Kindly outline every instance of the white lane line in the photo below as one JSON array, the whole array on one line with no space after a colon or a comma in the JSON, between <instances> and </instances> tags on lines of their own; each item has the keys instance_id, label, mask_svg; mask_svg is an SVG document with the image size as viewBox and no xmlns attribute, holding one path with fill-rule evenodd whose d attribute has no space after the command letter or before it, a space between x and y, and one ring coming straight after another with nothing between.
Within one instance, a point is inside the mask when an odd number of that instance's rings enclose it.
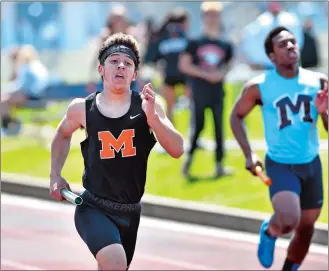
<instances>
[{"instance_id":1,"label":"white lane line","mask_svg":"<svg viewBox=\"0 0 329 271\"><path fill-rule=\"evenodd\" d=\"M211 267L197 264L192 263L184 261L171 259L172 258L168 258L146 254L148 255L141 254L137 254L136 257L137 259L141 259L154 262L160 263L173 266L179 268L181 268L193 270L218 270L218 268Z\"/></svg>"},{"instance_id":2,"label":"white lane line","mask_svg":"<svg viewBox=\"0 0 329 271\"><path fill-rule=\"evenodd\" d=\"M19 262L7 260L1 259L1 265L2 265L18 269L19 270L48 270L46 269L42 269L38 267L24 264L19 263Z\"/></svg>"},{"instance_id":3,"label":"white lane line","mask_svg":"<svg viewBox=\"0 0 329 271\"><path fill-rule=\"evenodd\" d=\"M243 232L236 231L204 226L178 222L166 220L162 220L146 217L141 218L141 226L151 228L155 228L165 230L170 230L176 232L187 233L197 235L201 235L209 237L214 237L236 241L252 243L253 244L258 244L259 236L255 234ZM326 246L315 244L311 244L310 252L319 254L328 255L328 246ZM289 241L284 239L278 239L275 246L287 249L289 245Z\"/></svg>"},{"instance_id":4,"label":"white lane line","mask_svg":"<svg viewBox=\"0 0 329 271\"><path fill-rule=\"evenodd\" d=\"M73 205L71 206L45 200L41 200L36 198L19 196L2 193L1 198L1 204L5 204L13 206L22 207L33 209L48 211L70 212L74 211L74 207Z\"/></svg>"},{"instance_id":5,"label":"white lane line","mask_svg":"<svg viewBox=\"0 0 329 271\"><path fill-rule=\"evenodd\" d=\"M140 223L141 226L147 228L153 228L176 232L187 233L202 236L214 237L231 240L246 242L254 244L258 244L259 238L257 234L235 231L204 226L166 220L147 217L143 216ZM1 200L1 204L5 204L15 206L28 208L47 211L54 211L62 213L73 214L75 209L73 205L59 204L59 203L27 197L6 194L2 192ZM316 253L324 255L328 255L328 246L326 246L315 244L311 244L310 251L312 253ZM289 244L289 240L277 239L276 245L281 248L287 248Z\"/></svg>"}]
</instances>

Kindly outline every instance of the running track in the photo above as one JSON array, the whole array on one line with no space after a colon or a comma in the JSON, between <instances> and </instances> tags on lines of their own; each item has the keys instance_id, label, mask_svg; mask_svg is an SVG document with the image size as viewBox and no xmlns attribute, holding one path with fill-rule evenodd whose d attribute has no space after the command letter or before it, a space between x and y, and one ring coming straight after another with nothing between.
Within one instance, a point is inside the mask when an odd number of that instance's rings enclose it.
<instances>
[{"instance_id":1,"label":"running track","mask_svg":"<svg viewBox=\"0 0 329 271\"><path fill-rule=\"evenodd\" d=\"M1 199L1 221L1 270L96 270L96 263L86 247L76 232L73 219L74 206L65 204L9 195L3 193ZM131 270L191 270L195 269L202 270L227 270L231 269L252 270L262 269L257 260L256 256L258 236L249 234L216 229L142 217L135 256L131 266ZM302 269L307 270L328 270L328 247L313 245ZM272 266L272 270L280 270L285 255L286 241L279 240L277 244L275 264Z\"/></svg>"}]
</instances>

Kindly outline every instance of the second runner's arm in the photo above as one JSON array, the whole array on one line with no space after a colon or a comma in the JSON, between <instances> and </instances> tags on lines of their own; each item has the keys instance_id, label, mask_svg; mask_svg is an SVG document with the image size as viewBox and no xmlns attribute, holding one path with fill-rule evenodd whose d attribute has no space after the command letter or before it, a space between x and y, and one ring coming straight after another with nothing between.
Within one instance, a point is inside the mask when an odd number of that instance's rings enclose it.
<instances>
[{"instance_id":1,"label":"second runner's arm","mask_svg":"<svg viewBox=\"0 0 329 271\"><path fill-rule=\"evenodd\" d=\"M232 110L230 117L230 123L233 134L243 152L246 159L251 159L254 154L251 148L247 135L244 119L252 110L257 105L261 104L261 98L258 86L254 83L248 82L244 87L242 92L237 99ZM252 172L255 173L253 168Z\"/></svg>"}]
</instances>

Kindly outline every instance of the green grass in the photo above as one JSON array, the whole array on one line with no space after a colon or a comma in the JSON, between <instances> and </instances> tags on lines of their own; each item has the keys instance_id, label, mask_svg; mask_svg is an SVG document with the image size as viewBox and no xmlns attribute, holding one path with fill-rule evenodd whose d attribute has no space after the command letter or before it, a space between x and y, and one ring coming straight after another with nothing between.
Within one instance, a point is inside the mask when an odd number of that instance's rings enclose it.
<instances>
[{"instance_id":1,"label":"green grass","mask_svg":"<svg viewBox=\"0 0 329 271\"><path fill-rule=\"evenodd\" d=\"M198 181L188 182L182 176L180 171L183 158L176 160L165 154L151 153L149 161L146 190L147 193L157 195L216 204L226 206L265 212L271 212L272 208L269 200L267 187L258 179L244 169L244 159L240 150L228 150L224 163L233 168L235 172L233 176L216 179L210 178L214 171L214 153L200 150L196 154L190 173L198 177ZM1 140L2 158L2 171L24 174L39 177L48 178L50 167L50 151L36 140L26 137L18 138L6 138ZM63 171L63 176L71 182L80 183L83 170L83 161L78 147L72 147ZM259 125L261 114L257 107L247 119L248 133L251 139L263 139L263 126ZM240 90L240 86L229 86L227 90L225 114L224 112L226 138L233 138L229 125L228 116L236 96ZM328 219L327 189L328 185L328 152L322 152L321 157L323 165L323 175L325 191L325 202L320 221L327 223ZM174 120L177 128L186 136L189 124L189 112L185 110L177 113ZM205 126L202 136L208 138L213 138L213 129L211 112L207 111ZM66 103L54 105L52 111L46 112L51 116L56 115L58 111L64 113ZM321 138L328 139L327 133L319 124ZM27 111L19 112L20 116L28 118L32 112ZM59 119L50 123L54 128L57 124ZM258 152L259 156L264 158L264 152Z\"/></svg>"},{"instance_id":2,"label":"green grass","mask_svg":"<svg viewBox=\"0 0 329 271\"><path fill-rule=\"evenodd\" d=\"M189 200L193 200L203 202L245 209L267 212L271 212L272 209L269 201L267 188L258 178L254 177L244 169L244 161L240 151L236 150L227 152L225 163L233 168L235 172L233 176L216 179L211 178L214 172L214 164L213 153L206 151L197 151L195 161L192 166L191 173L200 179L194 182L188 182L180 175L180 170L183 158L177 160L169 158L167 154L159 154L152 152L150 156L148 169L146 192L151 194ZM50 158L48 148L41 148L37 142L26 141L25 147L24 142L20 142L20 148L2 153L2 170L5 172L12 172L39 177L47 178L49 174L50 164ZM71 182L80 183L83 170L83 161L78 148L72 148L63 171L63 176ZM328 169L327 171L328 157L327 152L323 152L321 156L323 164L324 176L324 187L328 187ZM320 219L323 222L328 222L328 205L325 204ZM327 189L325 189L325 203L327 201ZM265 152L257 152L262 158Z\"/></svg>"},{"instance_id":3,"label":"green grass","mask_svg":"<svg viewBox=\"0 0 329 271\"><path fill-rule=\"evenodd\" d=\"M25 124L31 124L33 119L36 117L40 117L41 116L46 119L50 120L48 124L52 126L52 127L56 127L58 125L59 121L63 116L69 103L69 101L63 101L56 103L52 103L46 108L48 109L42 109L38 110L25 108L23 109L18 109L14 110L13 115L14 115L18 118L24 121Z\"/></svg>"}]
</instances>

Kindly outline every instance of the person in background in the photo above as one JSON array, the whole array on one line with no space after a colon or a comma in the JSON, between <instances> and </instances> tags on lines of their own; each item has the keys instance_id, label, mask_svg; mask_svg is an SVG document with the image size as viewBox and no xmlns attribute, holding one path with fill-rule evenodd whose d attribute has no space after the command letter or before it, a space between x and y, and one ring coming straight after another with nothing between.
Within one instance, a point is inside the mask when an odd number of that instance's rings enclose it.
<instances>
[{"instance_id":1,"label":"person in background","mask_svg":"<svg viewBox=\"0 0 329 271\"><path fill-rule=\"evenodd\" d=\"M191 91L192 115L190 139L190 147L187 153L185 161L183 165L183 174L188 178L193 155L197 147L197 141L204 126L204 114L207 107L211 108L214 117L216 146L216 154L215 158L216 164L216 173L216 177L233 173L223 166L224 150L223 119L224 97L224 84L225 76L231 68L231 61L233 57L233 47L232 43L220 38L220 17L223 5L219 2L203 2L201 5L201 13L203 24L203 31L200 37L189 41L186 49L182 54L179 63L179 67L180 71L188 76Z\"/></svg>"},{"instance_id":2,"label":"person in background","mask_svg":"<svg viewBox=\"0 0 329 271\"><path fill-rule=\"evenodd\" d=\"M15 80L17 76L17 58L19 51L20 47L18 46L12 46L14 47L10 48L8 55L10 60L12 69L11 74L9 78L10 83L11 82Z\"/></svg>"},{"instance_id":3,"label":"person in background","mask_svg":"<svg viewBox=\"0 0 329 271\"><path fill-rule=\"evenodd\" d=\"M10 116L11 109L15 107L24 107L29 100L38 100L42 99L45 91L49 83L49 76L47 68L42 64L38 53L32 45L24 45L15 53L16 57L14 64L15 69L11 77L15 79L7 85L1 96L0 108L2 123L2 127L5 131L12 125L16 125L17 120Z\"/></svg>"},{"instance_id":4,"label":"person in background","mask_svg":"<svg viewBox=\"0 0 329 271\"><path fill-rule=\"evenodd\" d=\"M179 85L184 85L185 94L188 98L189 92L185 75L178 69L178 63L179 55L186 49L187 43L187 38L188 22L189 16L185 9L178 7L169 12L160 28L156 34L157 38L156 42L152 42L156 39L150 41L145 58L145 65L151 62L155 63L159 61L163 61L164 67L163 72L164 80L162 94L166 101L167 115L169 120L173 121L173 111L176 101L176 93L175 88Z\"/></svg>"},{"instance_id":5,"label":"person in background","mask_svg":"<svg viewBox=\"0 0 329 271\"><path fill-rule=\"evenodd\" d=\"M242 31L243 35L241 44L243 53L249 66L254 70L262 70L269 69L274 67L272 62L268 58L265 53L263 49L263 44L266 37L271 30L275 27L280 26L284 26L294 33L300 48L304 47L303 46L303 30L302 25L297 16L289 12L283 10L282 3L273 1L270 1L267 5L268 10L260 15L256 20L247 25Z\"/></svg>"},{"instance_id":6,"label":"person in background","mask_svg":"<svg viewBox=\"0 0 329 271\"><path fill-rule=\"evenodd\" d=\"M304 45L301 51L301 66L304 68L314 68L318 66L319 65L318 48L318 42L314 33L313 23L311 18L307 18L304 23L303 29L304 37Z\"/></svg>"},{"instance_id":7,"label":"person in background","mask_svg":"<svg viewBox=\"0 0 329 271\"><path fill-rule=\"evenodd\" d=\"M129 34L129 24L128 20L127 11L123 5L119 4L113 6L106 20L105 26L101 30L98 37L96 39L96 46L95 55L93 55L90 68L90 74L94 76L95 67L97 67L98 63L97 55L98 51L105 40L111 35L117 33L122 33ZM86 87L88 92L91 93L95 91L97 87L97 83L94 78L91 78L88 83Z\"/></svg>"}]
</instances>

